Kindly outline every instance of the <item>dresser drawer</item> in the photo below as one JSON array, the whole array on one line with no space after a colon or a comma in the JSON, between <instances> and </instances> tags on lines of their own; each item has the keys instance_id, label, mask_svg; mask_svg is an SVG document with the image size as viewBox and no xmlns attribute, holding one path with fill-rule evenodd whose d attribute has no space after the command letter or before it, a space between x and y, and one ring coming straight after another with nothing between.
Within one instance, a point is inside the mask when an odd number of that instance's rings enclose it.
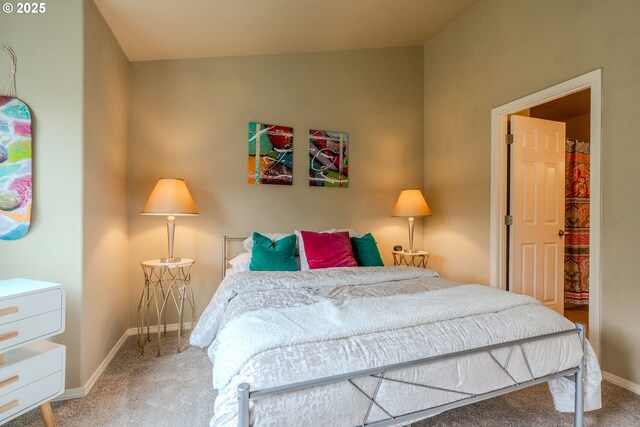
<instances>
[{"instance_id":1,"label":"dresser drawer","mask_svg":"<svg viewBox=\"0 0 640 427\"><path fill-rule=\"evenodd\" d=\"M0 326L0 352L10 350L28 341L36 340L60 333L63 329L63 314L61 310L57 310L5 324Z\"/></svg>"},{"instance_id":2,"label":"dresser drawer","mask_svg":"<svg viewBox=\"0 0 640 427\"><path fill-rule=\"evenodd\" d=\"M45 341L40 341L8 352L4 354L5 362L0 368L0 399L8 393L10 393L20 388L64 369L65 357L65 346Z\"/></svg>"},{"instance_id":3,"label":"dresser drawer","mask_svg":"<svg viewBox=\"0 0 640 427\"><path fill-rule=\"evenodd\" d=\"M65 327L65 289L61 284L21 278L0 280L0 351L2 358L0 365L0 426L5 423L49 401L64 392L66 347L62 345L42 340L63 332Z\"/></svg>"},{"instance_id":4,"label":"dresser drawer","mask_svg":"<svg viewBox=\"0 0 640 427\"><path fill-rule=\"evenodd\" d=\"M57 310L61 310L63 303L63 291L59 288L55 288L39 292L35 292L24 295L13 297L7 297L0 300L0 325L9 323L34 316Z\"/></svg>"},{"instance_id":5,"label":"dresser drawer","mask_svg":"<svg viewBox=\"0 0 640 427\"><path fill-rule=\"evenodd\" d=\"M60 371L20 388L9 394L0 397L0 423L3 423L32 409L62 393L64 388L63 373L64 372Z\"/></svg>"}]
</instances>

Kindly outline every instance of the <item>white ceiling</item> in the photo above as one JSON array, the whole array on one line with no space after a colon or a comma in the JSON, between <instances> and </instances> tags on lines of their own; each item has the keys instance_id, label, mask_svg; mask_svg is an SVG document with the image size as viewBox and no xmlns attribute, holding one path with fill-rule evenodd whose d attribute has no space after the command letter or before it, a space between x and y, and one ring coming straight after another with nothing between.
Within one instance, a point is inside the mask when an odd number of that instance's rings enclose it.
<instances>
[{"instance_id":1,"label":"white ceiling","mask_svg":"<svg viewBox=\"0 0 640 427\"><path fill-rule=\"evenodd\" d=\"M94 0L130 61L166 59L324 51L407 46L421 46L480 0Z\"/></svg>"}]
</instances>

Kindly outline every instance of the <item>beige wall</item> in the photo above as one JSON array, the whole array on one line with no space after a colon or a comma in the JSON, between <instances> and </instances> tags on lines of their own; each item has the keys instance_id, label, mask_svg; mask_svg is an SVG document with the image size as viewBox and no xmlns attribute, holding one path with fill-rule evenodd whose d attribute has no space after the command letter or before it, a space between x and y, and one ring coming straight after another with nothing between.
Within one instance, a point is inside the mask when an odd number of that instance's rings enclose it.
<instances>
[{"instance_id":1,"label":"beige wall","mask_svg":"<svg viewBox=\"0 0 640 427\"><path fill-rule=\"evenodd\" d=\"M126 158L128 87L128 62L91 1L67 0L48 4L46 13L41 15L0 15L0 41L14 49L18 57L18 96L30 106L33 118L34 154L33 215L31 229L24 239L11 242L0 241L0 278L25 277L63 283L67 292L66 332L55 340L67 345L67 389L83 386L128 327L128 268ZM0 82L6 82L9 68L7 63L0 66Z\"/></svg>"},{"instance_id":2,"label":"beige wall","mask_svg":"<svg viewBox=\"0 0 640 427\"><path fill-rule=\"evenodd\" d=\"M271 231L292 231L296 228L319 229L334 227L351 227L364 232L371 231L376 237L385 260L390 263L389 252L395 242L407 246L406 219L389 217L401 188L420 187L423 181L423 90L422 47L322 53L146 62L134 62L131 66L131 136L129 144L129 210L131 318L134 322L143 280L138 261L166 255L165 218L138 215L156 180L161 177L181 177L185 179L198 205L200 217L177 217L175 255L197 259L192 277L199 313L208 302L220 280L221 235L248 235L252 230ZM292 126L294 130L294 186L247 185L247 133L250 120ZM349 132L350 139L350 185L348 189L308 187L308 146L307 133L309 128ZM417 221L416 247L422 247L421 221Z\"/></svg>"},{"instance_id":3,"label":"beige wall","mask_svg":"<svg viewBox=\"0 0 640 427\"><path fill-rule=\"evenodd\" d=\"M84 226L84 282L82 329L82 384L85 384L128 328L128 280L129 248L127 234L127 144L128 120L129 63L110 30L92 1L85 0L84 5Z\"/></svg>"},{"instance_id":4,"label":"beige wall","mask_svg":"<svg viewBox=\"0 0 640 427\"><path fill-rule=\"evenodd\" d=\"M67 387L76 387L80 384L81 344L82 269L83 191L82 171L83 153L82 117L83 105L82 83L83 67L82 7L79 1L66 0L47 3L47 12L41 15L8 15L0 12L0 43L12 47L18 56L17 91L18 97L28 104L32 112L33 126L33 211L31 229L24 238L16 241L0 241L0 278L23 277L65 284L67 305L66 332L56 340L67 345ZM4 90L9 70L8 62L0 56L0 90Z\"/></svg>"},{"instance_id":5,"label":"beige wall","mask_svg":"<svg viewBox=\"0 0 640 427\"><path fill-rule=\"evenodd\" d=\"M606 371L640 384L640 334L637 305L640 298L635 257L640 234L636 219L640 216L640 199L636 198L640 172L636 164L640 154L637 101L640 97L640 30L636 22L640 12L640 3L634 0L618 0L613 3L594 0L538 1L484 0L425 46L425 187L433 213L425 233L426 247L438 255L433 257L435 267L452 279L485 283L489 281L490 165L490 109L600 67L603 71L602 271L602 367Z\"/></svg>"}]
</instances>

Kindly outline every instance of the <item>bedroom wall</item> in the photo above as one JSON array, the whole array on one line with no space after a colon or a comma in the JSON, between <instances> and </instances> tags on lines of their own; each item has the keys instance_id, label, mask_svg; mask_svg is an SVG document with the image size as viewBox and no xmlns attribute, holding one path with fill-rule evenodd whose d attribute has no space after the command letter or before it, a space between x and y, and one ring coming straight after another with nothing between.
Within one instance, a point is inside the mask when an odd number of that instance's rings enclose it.
<instances>
[{"instance_id":1,"label":"bedroom wall","mask_svg":"<svg viewBox=\"0 0 640 427\"><path fill-rule=\"evenodd\" d=\"M83 355L82 374L82 384L85 384L128 328L128 283L129 247L127 233L127 148L129 89L129 63L106 23L91 0L84 0L84 234L84 276L82 351Z\"/></svg>"},{"instance_id":2,"label":"bedroom wall","mask_svg":"<svg viewBox=\"0 0 640 427\"><path fill-rule=\"evenodd\" d=\"M433 212L425 233L425 247L437 253L433 258L433 266L452 279L470 282L489 283L490 181L490 109L601 67L603 72L602 267L602 339L601 364L604 370L635 383L640 384L640 331L637 327L637 303L640 299L635 256L640 234L636 219L640 216L640 201L636 196L640 173L636 159L640 157L640 146L637 142L640 126L637 116L637 101L640 97L640 30L636 21L640 13L640 3L633 0L618 0L615 5L596 0L537 1L515 0L483 0L424 47L425 111L424 183Z\"/></svg>"},{"instance_id":3,"label":"bedroom wall","mask_svg":"<svg viewBox=\"0 0 640 427\"><path fill-rule=\"evenodd\" d=\"M292 231L297 228L320 230L333 227L350 227L364 232L373 231L386 262L391 263L389 252L394 244L408 245L406 219L389 217L401 188L421 187L423 180L423 53L420 47L321 53L140 62L131 63L131 127L129 155L130 318L133 323L143 283L139 260L166 256L166 218L138 215L158 177L180 177L185 179L199 208L200 217L177 217L175 255L196 259L192 277L198 313L205 307L220 281L221 239L223 235L247 235L253 231ZM247 185L247 134L250 121L292 126L294 130L294 161L293 186ZM349 189L308 187L308 146L307 133L309 128L349 132L350 139ZM422 247L422 220L417 220L416 247Z\"/></svg>"},{"instance_id":4,"label":"bedroom wall","mask_svg":"<svg viewBox=\"0 0 640 427\"><path fill-rule=\"evenodd\" d=\"M12 46L17 56L17 94L31 109L33 125L33 198L31 228L25 237L16 241L0 241L0 279L22 277L61 283L65 285L67 314L65 332L54 340L67 345L67 364L66 379L67 387L76 387L80 384L82 299L83 165L83 90L81 82L83 77L83 14L80 1L66 1L47 2L47 13L39 15L0 14L0 40L2 45ZM3 54L0 58L0 90L4 90L9 74L9 64Z\"/></svg>"}]
</instances>

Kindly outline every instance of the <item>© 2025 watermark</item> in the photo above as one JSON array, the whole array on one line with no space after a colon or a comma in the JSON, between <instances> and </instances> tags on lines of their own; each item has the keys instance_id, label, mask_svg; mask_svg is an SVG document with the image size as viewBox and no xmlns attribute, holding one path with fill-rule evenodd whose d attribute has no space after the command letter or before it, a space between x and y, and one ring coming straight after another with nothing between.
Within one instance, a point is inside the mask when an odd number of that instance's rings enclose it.
<instances>
[{"instance_id":1,"label":"\u00a9 2025 watermark","mask_svg":"<svg viewBox=\"0 0 640 427\"><path fill-rule=\"evenodd\" d=\"M16 14L44 14L46 11L46 2L18 2L14 3L10 2L5 2L2 6L2 11L7 14L15 13Z\"/></svg>"}]
</instances>

